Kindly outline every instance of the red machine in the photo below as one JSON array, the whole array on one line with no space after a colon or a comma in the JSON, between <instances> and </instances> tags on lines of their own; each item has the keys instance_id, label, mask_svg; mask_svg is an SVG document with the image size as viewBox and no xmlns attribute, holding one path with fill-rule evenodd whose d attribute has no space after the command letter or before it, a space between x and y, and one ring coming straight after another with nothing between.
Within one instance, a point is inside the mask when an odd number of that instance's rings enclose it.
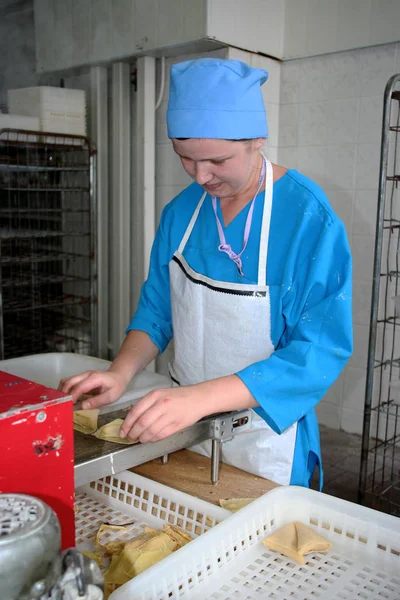
<instances>
[{"instance_id":1,"label":"red machine","mask_svg":"<svg viewBox=\"0 0 400 600\"><path fill-rule=\"evenodd\" d=\"M62 536L62 548L66 549L75 545L74 505L74 449L72 415L73 406L71 398L63 396L60 392L0 371L0 493L20 493L35 496L49 505L56 513L61 524Z\"/></svg>"}]
</instances>

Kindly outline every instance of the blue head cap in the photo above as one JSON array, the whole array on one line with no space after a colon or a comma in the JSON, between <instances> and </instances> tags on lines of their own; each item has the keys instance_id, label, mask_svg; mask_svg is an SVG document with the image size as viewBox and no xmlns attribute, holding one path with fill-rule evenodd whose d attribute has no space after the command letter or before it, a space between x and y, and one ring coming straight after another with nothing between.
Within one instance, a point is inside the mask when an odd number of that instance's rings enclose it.
<instances>
[{"instance_id":1,"label":"blue head cap","mask_svg":"<svg viewBox=\"0 0 400 600\"><path fill-rule=\"evenodd\" d=\"M240 61L209 58L203 58L172 65L170 75L170 90L167 116L168 138L212 138L233 140L238 139L250 139L268 136L267 119L260 87L268 78L268 73L264 70L252 68Z\"/></svg>"}]
</instances>

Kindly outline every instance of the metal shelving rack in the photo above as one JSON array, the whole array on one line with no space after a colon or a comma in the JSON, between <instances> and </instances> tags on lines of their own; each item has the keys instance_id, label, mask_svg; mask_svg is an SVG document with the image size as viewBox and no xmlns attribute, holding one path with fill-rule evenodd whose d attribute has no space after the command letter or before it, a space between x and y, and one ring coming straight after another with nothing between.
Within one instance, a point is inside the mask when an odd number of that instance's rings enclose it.
<instances>
[{"instance_id":1,"label":"metal shelving rack","mask_svg":"<svg viewBox=\"0 0 400 600\"><path fill-rule=\"evenodd\" d=\"M0 359L51 351L69 351L90 354L96 354L96 209L94 183L95 156L86 137L4 129L0 133Z\"/></svg>"},{"instance_id":2,"label":"metal shelving rack","mask_svg":"<svg viewBox=\"0 0 400 600\"><path fill-rule=\"evenodd\" d=\"M398 159L400 152L400 74L393 76L386 85L384 96L378 202L369 344L361 464L359 487L359 501L385 512L400 516L400 328L400 167Z\"/></svg>"}]
</instances>

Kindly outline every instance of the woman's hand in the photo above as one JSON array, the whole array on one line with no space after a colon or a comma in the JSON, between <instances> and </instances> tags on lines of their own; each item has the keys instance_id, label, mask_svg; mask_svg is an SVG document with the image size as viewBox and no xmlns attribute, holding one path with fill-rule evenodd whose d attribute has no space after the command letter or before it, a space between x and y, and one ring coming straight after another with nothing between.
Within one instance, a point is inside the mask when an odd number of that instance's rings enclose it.
<instances>
[{"instance_id":1,"label":"woman's hand","mask_svg":"<svg viewBox=\"0 0 400 600\"><path fill-rule=\"evenodd\" d=\"M190 386L155 390L144 397L130 410L120 430L120 437L128 437L133 440L138 440L142 443L158 441L192 425L205 415L199 386Z\"/></svg>"},{"instance_id":2,"label":"woman's hand","mask_svg":"<svg viewBox=\"0 0 400 600\"><path fill-rule=\"evenodd\" d=\"M107 371L92 370L64 379L60 382L59 389L65 393L72 395L74 403L78 400L81 395L94 393L94 397L84 401L81 407L85 409L100 407L114 402L120 398L131 380L155 358L159 351L157 347L146 333L136 330L131 330L127 335L118 354Z\"/></svg>"},{"instance_id":3,"label":"woman's hand","mask_svg":"<svg viewBox=\"0 0 400 600\"><path fill-rule=\"evenodd\" d=\"M123 394L128 383L124 377L119 373L115 371L96 371L86 371L78 375L63 379L60 383L59 390L72 396L74 404L84 394L95 393L94 397L85 400L82 404L83 409L95 408L112 403L119 399Z\"/></svg>"},{"instance_id":4,"label":"woman's hand","mask_svg":"<svg viewBox=\"0 0 400 600\"><path fill-rule=\"evenodd\" d=\"M207 415L253 407L258 405L243 382L236 375L233 375L189 386L155 390L143 398L130 410L121 427L120 433L121 437L128 437L133 440L138 440L142 443L159 441L191 425Z\"/></svg>"}]
</instances>

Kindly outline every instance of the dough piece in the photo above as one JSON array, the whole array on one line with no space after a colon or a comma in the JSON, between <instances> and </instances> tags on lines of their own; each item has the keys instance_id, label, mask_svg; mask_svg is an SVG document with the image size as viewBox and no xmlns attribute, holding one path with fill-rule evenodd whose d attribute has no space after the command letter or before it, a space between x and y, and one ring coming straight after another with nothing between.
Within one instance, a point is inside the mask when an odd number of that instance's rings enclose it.
<instances>
[{"instance_id":1,"label":"dough piece","mask_svg":"<svg viewBox=\"0 0 400 600\"><path fill-rule=\"evenodd\" d=\"M111 422L104 425L96 431L93 435L99 439L116 443L123 444L134 444L138 443L138 440L133 441L128 438L121 438L119 435L119 431L121 426L123 422L123 419L116 419Z\"/></svg>"},{"instance_id":2,"label":"dough piece","mask_svg":"<svg viewBox=\"0 0 400 600\"><path fill-rule=\"evenodd\" d=\"M90 409L86 410L79 410L73 412L73 426L75 430L86 434L90 434L94 433L97 429L98 416L100 411L97 409Z\"/></svg>"},{"instance_id":3,"label":"dough piece","mask_svg":"<svg viewBox=\"0 0 400 600\"><path fill-rule=\"evenodd\" d=\"M149 531L146 531L125 542L124 547L125 549L128 545L132 549L140 548L145 545L162 532L149 528Z\"/></svg>"},{"instance_id":4,"label":"dough piece","mask_svg":"<svg viewBox=\"0 0 400 600\"><path fill-rule=\"evenodd\" d=\"M144 533L125 544L124 548L119 556L114 554L112 558L111 564L104 576L107 587L111 584L118 585L122 585L137 575L154 565L177 549L177 545L165 532L157 532L156 535Z\"/></svg>"},{"instance_id":5,"label":"dough piece","mask_svg":"<svg viewBox=\"0 0 400 600\"><path fill-rule=\"evenodd\" d=\"M113 533L118 531L121 532L125 532L127 531L125 526L121 526L111 525L102 524L98 530L96 535L95 542L96 546L105 550L111 554L117 553L118 554L121 552L127 541L126 539L124 540L119 539L113 540L108 541L108 535L105 542L101 541L102 533L112 532Z\"/></svg>"},{"instance_id":6,"label":"dough piece","mask_svg":"<svg viewBox=\"0 0 400 600\"><path fill-rule=\"evenodd\" d=\"M231 499L219 499L219 503L221 507L231 511L232 512L236 512L242 508L253 502L256 498L241 498L237 499L233 498Z\"/></svg>"},{"instance_id":7,"label":"dough piece","mask_svg":"<svg viewBox=\"0 0 400 600\"><path fill-rule=\"evenodd\" d=\"M141 573L192 540L180 527L165 524L162 531L156 530L150 527L145 527L143 533L128 541L114 541L100 547L113 549L110 566L104 574L104 587L106 600L115 589ZM124 529L123 527L102 525L96 538L98 544L99 533L109 527L115 529Z\"/></svg>"},{"instance_id":8,"label":"dough piece","mask_svg":"<svg viewBox=\"0 0 400 600\"><path fill-rule=\"evenodd\" d=\"M143 531L145 532L143 533L152 533L154 535L158 534L159 532L160 531L153 528L146 526L145 526Z\"/></svg>"},{"instance_id":9,"label":"dough piece","mask_svg":"<svg viewBox=\"0 0 400 600\"><path fill-rule=\"evenodd\" d=\"M115 584L105 582L104 587L104 600L108 600L113 592L119 586L113 585Z\"/></svg>"},{"instance_id":10,"label":"dough piece","mask_svg":"<svg viewBox=\"0 0 400 600\"><path fill-rule=\"evenodd\" d=\"M300 564L305 564L304 555L316 552L324 552L329 550L333 546L330 542L310 528L299 522L295 522L286 525L267 538L263 539L263 544L270 549L278 552Z\"/></svg>"},{"instance_id":11,"label":"dough piece","mask_svg":"<svg viewBox=\"0 0 400 600\"><path fill-rule=\"evenodd\" d=\"M167 534L177 545L177 549L181 548L192 540L192 538L178 526L163 524L163 532Z\"/></svg>"}]
</instances>

